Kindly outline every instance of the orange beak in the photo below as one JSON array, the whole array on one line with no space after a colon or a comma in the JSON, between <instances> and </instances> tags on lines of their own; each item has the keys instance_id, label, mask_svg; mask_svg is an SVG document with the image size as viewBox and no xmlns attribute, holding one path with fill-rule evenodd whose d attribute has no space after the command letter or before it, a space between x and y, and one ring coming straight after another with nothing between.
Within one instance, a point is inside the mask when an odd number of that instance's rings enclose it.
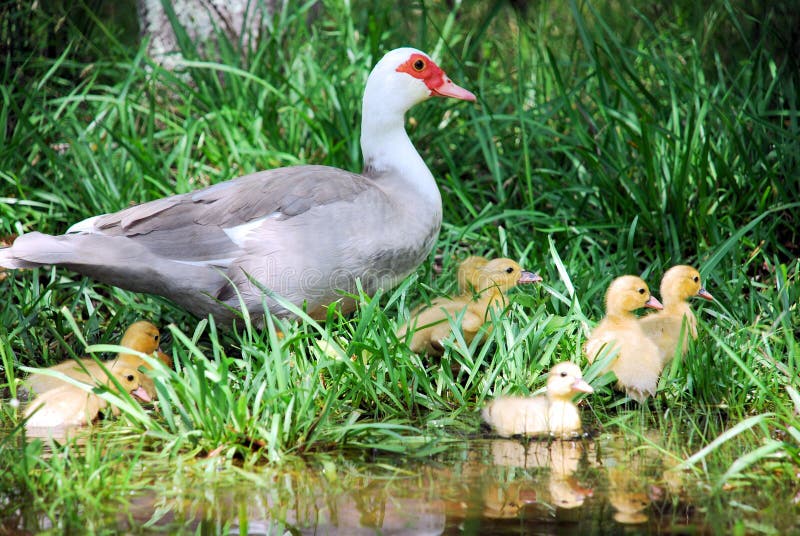
<instances>
[{"instance_id":1,"label":"orange beak","mask_svg":"<svg viewBox=\"0 0 800 536\"><path fill-rule=\"evenodd\" d=\"M704 288L702 286L696 295L700 297L710 301L714 301L714 300L713 296Z\"/></svg>"},{"instance_id":2,"label":"orange beak","mask_svg":"<svg viewBox=\"0 0 800 536\"><path fill-rule=\"evenodd\" d=\"M571 387L573 391L581 392L586 393L593 393L594 389L586 381L581 378L576 380Z\"/></svg>"},{"instance_id":3,"label":"orange beak","mask_svg":"<svg viewBox=\"0 0 800 536\"><path fill-rule=\"evenodd\" d=\"M469 101L476 101L475 95L469 91L457 85L445 76L442 84L435 88L430 88L434 95L448 97Z\"/></svg>"},{"instance_id":4,"label":"orange beak","mask_svg":"<svg viewBox=\"0 0 800 536\"><path fill-rule=\"evenodd\" d=\"M651 295L650 297L644 305L644 307L649 308L651 308L659 310L663 309L663 305L653 296Z\"/></svg>"},{"instance_id":5,"label":"orange beak","mask_svg":"<svg viewBox=\"0 0 800 536\"><path fill-rule=\"evenodd\" d=\"M130 394L134 396L145 402L152 402L151 398L141 385L134 390Z\"/></svg>"},{"instance_id":6,"label":"orange beak","mask_svg":"<svg viewBox=\"0 0 800 536\"><path fill-rule=\"evenodd\" d=\"M517 283L519 284L526 283L534 283L543 281L542 277L538 274L533 273L528 271L522 271L519 279Z\"/></svg>"}]
</instances>

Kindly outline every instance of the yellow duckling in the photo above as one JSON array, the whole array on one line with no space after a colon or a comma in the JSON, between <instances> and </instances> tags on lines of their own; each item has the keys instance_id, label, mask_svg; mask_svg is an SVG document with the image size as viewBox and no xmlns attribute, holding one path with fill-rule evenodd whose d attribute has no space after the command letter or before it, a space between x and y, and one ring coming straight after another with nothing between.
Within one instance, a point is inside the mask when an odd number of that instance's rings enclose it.
<instances>
[{"instance_id":1,"label":"yellow duckling","mask_svg":"<svg viewBox=\"0 0 800 536\"><path fill-rule=\"evenodd\" d=\"M515 262L505 258L490 260L472 273L470 283L475 290L475 295L471 292L454 298L438 298L428 307L414 313L409 323L402 326L397 332L398 339L405 337L410 327L416 329L408 346L416 353L427 353L433 355L441 355L443 348L441 342L451 334L451 324L449 319L458 319L462 314L460 326L466 342L470 343L487 320L491 320L493 310L498 315L507 305L507 292L518 284L531 283L541 281L541 276L524 270Z\"/></svg>"},{"instance_id":2,"label":"yellow duckling","mask_svg":"<svg viewBox=\"0 0 800 536\"><path fill-rule=\"evenodd\" d=\"M553 367L548 376L546 396L522 397L506 396L497 398L488 404L482 411L483 418L500 436L505 437L516 435L525 435L530 436L552 434L563 437L569 437L581 433L582 427L581 418L577 407L571 400L578 393L592 393L593 389L582 377L581 369L575 364L570 362L563 362Z\"/></svg>"},{"instance_id":3,"label":"yellow duckling","mask_svg":"<svg viewBox=\"0 0 800 536\"><path fill-rule=\"evenodd\" d=\"M30 403L25 412L27 420L25 424L27 428L51 428L69 426L81 426L91 423L98 415L99 411L107 406L108 402L95 394L84 390L76 386L62 382L59 386L48 390ZM142 374L134 369L123 367L116 370L109 371L119 383L125 391L145 402L153 401L142 385ZM109 377L104 375L106 379L105 384L114 391L116 387Z\"/></svg>"},{"instance_id":4,"label":"yellow duckling","mask_svg":"<svg viewBox=\"0 0 800 536\"><path fill-rule=\"evenodd\" d=\"M658 347L646 336L633 312L644 307L662 309L661 303L651 295L647 285L640 277L628 275L615 279L609 287L606 294L606 315L593 331L585 346L585 352L591 364L604 349L609 352L616 351L617 355L606 370L613 370L618 379L617 388L626 391L629 397L641 403L650 395L655 393L658 379L662 368Z\"/></svg>"},{"instance_id":5,"label":"yellow duckling","mask_svg":"<svg viewBox=\"0 0 800 536\"><path fill-rule=\"evenodd\" d=\"M671 361L677 350L684 320L686 320L686 332L681 350L681 356L687 352L689 335L693 339L697 339L697 320L689 305L688 300L692 297L697 296L713 302L713 296L703 287L699 273L695 268L685 265L678 265L669 269L663 276L660 287L660 291L664 306L663 310L643 317L639 321L644 333L658 345L662 367Z\"/></svg>"},{"instance_id":6,"label":"yellow duckling","mask_svg":"<svg viewBox=\"0 0 800 536\"><path fill-rule=\"evenodd\" d=\"M129 326L123 336L120 345L145 354L152 354L157 351L157 358L168 367L172 367L172 360L170 356L162 352L159 347L160 335L159 331L152 323L145 321L138 321ZM87 383L93 382L95 378L104 378L104 373L94 360L87 358L82 358L79 365L75 360L68 360L45 369L62 373L74 379ZM34 373L27 379L27 383L31 390L37 394L41 395L52 389L59 388L66 384L60 379L52 376ZM151 366L138 356L131 354L120 353L115 360L106 364L109 369L125 366L132 369L138 369L141 365L150 370ZM156 394L152 379L146 376L142 376L141 380L146 391L151 398L155 398Z\"/></svg>"},{"instance_id":7,"label":"yellow duckling","mask_svg":"<svg viewBox=\"0 0 800 536\"><path fill-rule=\"evenodd\" d=\"M120 345L149 355L155 352L158 359L168 368L172 368L173 364L172 357L160 350L159 346L160 340L160 333L157 327L148 321L137 321L129 326L123 335ZM137 368L143 366L150 368L142 359L134 355L120 353L118 359L133 365Z\"/></svg>"}]
</instances>

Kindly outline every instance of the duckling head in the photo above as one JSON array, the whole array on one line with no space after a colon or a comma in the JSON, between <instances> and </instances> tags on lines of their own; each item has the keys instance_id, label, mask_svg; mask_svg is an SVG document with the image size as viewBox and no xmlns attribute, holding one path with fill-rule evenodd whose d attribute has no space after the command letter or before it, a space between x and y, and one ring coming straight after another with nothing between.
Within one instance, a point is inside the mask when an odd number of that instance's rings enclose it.
<instances>
[{"instance_id":1,"label":"duckling head","mask_svg":"<svg viewBox=\"0 0 800 536\"><path fill-rule=\"evenodd\" d=\"M474 287L477 271L488 263L488 259L480 256L469 256L462 261L459 265L457 273L457 277L459 289L462 291L470 289L470 285Z\"/></svg>"},{"instance_id":2,"label":"duckling head","mask_svg":"<svg viewBox=\"0 0 800 536\"><path fill-rule=\"evenodd\" d=\"M129 326L125 332L119 345L130 348L143 353L150 354L157 350L160 342L160 334L158 329L151 323L147 321L137 321Z\"/></svg>"},{"instance_id":3,"label":"duckling head","mask_svg":"<svg viewBox=\"0 0 800 536\"><path fill-rule=\"evenodd\" d=\"M133 368L123 367L112 372L116 379L125 391L145 402L152 402L152 399L142 385L142 374ZM109 381L109 385L113 386L113 382Z\"/></svg>"},{"instance_id":4,"label":"duckling head","mask_svg":"<svg viewBox=\"0 0 800 536\"><path fill-rule=\"evenodd\" d=\"M470 281L476 290L480 291L490 288L495 288L501 292L505 293L514 287L519 284L539 282L543 280L539 275L522 269L519 264L510 259L504 258L497 258L488 262L475 271L474 280Z\"/></svg>"},{"instance_id":5,"label":"duckling head","mask_svg":"<svg viewBox=\"0 0 800 536\"><path fill-rule=\"evenodd\" d=\"M553 367L548 375L547 388L547 397L553 399L570 399L576 394L580 392L587 393L592 393L593 389L582 377L582 372L578 365L570 362L562 362Z\"/></svg>"},{"instance_id":6,"label":"duckling head","mask_svg":"<svg viewBox=\"0 0 800 536\"><path fill-rule=\"evenodd\" d=\"M678 265L669 269L663 276L660 288L661 296L665 303L681 302L685 301L694 296L700 297L713 302L713 297L702 285L700 274L695 268L685 265Z\"/></svg>"},{"instance_id":7,"label":"duckling head","mask_svg":"<svg viewBox=\"0 0 800 536\"><path fill-rule=\"evenodd\" d=\"M157 327L148 321L137 321L129 326L125 332L119 346L124 346L149 355L156 351L158 359L168 367L172 368L172 358L168 355L162 352L159 347L160 341L160 333Z\"/></svg>"},{"instance_id":8,"label":"duckling head","mask_svg":"<svg viewBox=\"0 0 800 536\"><path fill-rule=\"evenodd\" d=\"M654 297L650 293L649 288L645 282L640 277L629 275L618 277L613 281L609 287L606 294L606 311L608 315L616 315L628 313L641 308L646 308L663 309L662 304Z\"/></svg>"}]
</instances>

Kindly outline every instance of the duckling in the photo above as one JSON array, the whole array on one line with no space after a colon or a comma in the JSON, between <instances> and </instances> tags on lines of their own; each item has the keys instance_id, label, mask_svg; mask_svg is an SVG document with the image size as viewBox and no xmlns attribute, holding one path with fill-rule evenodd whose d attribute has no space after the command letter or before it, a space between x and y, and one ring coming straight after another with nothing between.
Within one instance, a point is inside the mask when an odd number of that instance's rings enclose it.
<instances>
[{"instance_id":1,"label":"duckling","mask_svg":"<svg viewBox=\"0 0 800 536\"><path fill-rule=\"evenodd\" d=\"M662 309L661 303L651 295L647 284L639 277L629 275L616 278L609 287L606 294L606 315L593 331L586 343L584 350L591 364L605 347L607 351L616 351L617 355L606 369L614 371L618 379L617 388L625 391L629 397L641 403L650 395L655 393L658 379L662 368L658 347L646 336L633 312L644 307Z\"/></svg>"},{"instance_id":2,"label":"duckling","mask_svg":"<svg viewBox=\"0 0 800 536\"><path fill-rule=\"evenodd\" d=\"M120 345L149 355L155 352L158 359L168 368L172 368L173 364L172 357L160 350L159 346L160 340L160 333L157 327L148 321L137 321L129 326L123 335ZM144 366L150 369L151 367L144 362L141 358L132 354L125 354L121 353L117 358L121 360L133 364L135 369L139 366Z\"/></svg>"},{"instance_id":3,"label":"duckling","mask_svg":"<svg viewBox=\"0 0 800 536\"><path fill-rule=\"evenodd\" d=\"M576 405L571 400L578 393L592 393L593 389L582 377L581 369L575 364L570 362L562 362L555 366L548 375L546 396L522 397L506 396L497 398L488 404L482 411L483 418L501 437L509 437L513 435L535 435L552 434L563 437L568 437L580 434L582 427L580 415Z\"/></svg>"},{"instance_id":4,"label":"duckling","mask_svg":"<svg viewBox=\"0 0 800 536\"><path fill-rule=\"evenodd\" d=\"M28 406L25 412L26 421L25 426L29 428L51 428L69 426L80 426L88 424L95 420L100 410L107 406L108 402L92 392L88 392L74 385L62 382L60 386L48 390L40 396L36 397ZM142 374L134 369L125 367L109 371L124 390L143 401L148 402L153 401L142 385ZM112 389L116 389L114 382L106 375L105 385Z\"/></svg>"},{"instance_id":5,"label":"duckling","mask_svg":"<svg viewBox=\"0 0 800 536\"><path fill-rule=\"evenodd\" d=\"M149 354L156 352L159 360L167 366L172 367L172 360L170 356L162 352L159 347L160 333L154 325L146 321L138 321L129 326L123 336L120 345L142 353ZM103 371L94 360L87 358L82 358L78 364L73 360L68 360L45 369L60 372L77 380L87 383L92 382L94 378L103 377ZM64 386L64 382L60 379L52 376L33 373L27 380L28 387L37 394L41 395L50 390ZM120 353L114 361L106 364L110 369L122 366L137 370L141 365L150 370L151 366L138 356L131 354ZM150 397L155 398L156 394L155 387L151 378L143 375L142 380L144 388Z\"/></svg>"},{"instance_id":6,"label":"duckling","mask_svg":"<svg viewBox=\"0 0 800 536\"><path fill-rule=\"evenodd\" d=\"M663 310L643 317L639 321L644 333L658 346L662 367L669 363L676 354L683 324L685 317L686 323L686 332L681 349L681 356L686 354L689 336L693 339L697 339L697 320L688 303L691 297L697 296L710 301L715 298L703 287L699 273L695 268L685 265L678 265L669 269L664 275L661 282L660 291L664 306Z\"/></svg>"},{"instance_id":7,"label":"duckling","mask_svg":"<svg viewBox=\"0 0 800 536\"><path fill-rule=\"evenodd\" d=\"M452 298L443 297L434 300L430 306L414 313L410 322L400 327L397 332L398 338L404 338L410 327L417 327L408 346L416 353L427 353L431 355L441 355L443 351L442 341L451 334L451 320L463 315L460 326L466 342L470 343L486 321L491 319L492 311L498 314L507 306L507 292L516 285L541 281L541 276L524 270L515 262L505 258L489 260L472 274L470 283L477 294L468 293Z\"/></svg>"}]
</instances>

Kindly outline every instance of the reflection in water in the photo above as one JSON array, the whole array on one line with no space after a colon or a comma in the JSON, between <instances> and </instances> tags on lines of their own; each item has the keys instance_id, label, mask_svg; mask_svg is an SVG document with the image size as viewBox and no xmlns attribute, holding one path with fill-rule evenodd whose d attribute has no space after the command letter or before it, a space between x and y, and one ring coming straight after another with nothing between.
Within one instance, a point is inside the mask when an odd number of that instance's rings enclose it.
<instances>
[{"instance_id":1,"label":"reflection in water","mask_svg":"<svg viewBox=\"0 0 800 536\"><path fill-rule=\"evenodd\" d=\"M508 439L475 441L425 463L411 463L406 460L383 460L379 463L364 464L343 458L300 462L277 468L265 468L256 473L230 468L214 471L187 471L167 476L152 474L153 492L132 497L125 512L112 514L108 524L116 530L137 531L145 528L171 532L205 532L231 534L348 534L430 535L463 533L500 534L579 532L584 534L622 531L621 524L651 523L651 528L677 523L674 519L661 520L658 509L651 506L651 500L666 503L674 500L678 484L663 480L661 473L663 462L648 449L632 449L615 439L606 437L595 441L525 441ZM31 515L0 521L0 534L20 529L43 529L49 524L44 517L32 528ZM24 517L27 526L18 525Z\"/></svg>"}]
</instances>

